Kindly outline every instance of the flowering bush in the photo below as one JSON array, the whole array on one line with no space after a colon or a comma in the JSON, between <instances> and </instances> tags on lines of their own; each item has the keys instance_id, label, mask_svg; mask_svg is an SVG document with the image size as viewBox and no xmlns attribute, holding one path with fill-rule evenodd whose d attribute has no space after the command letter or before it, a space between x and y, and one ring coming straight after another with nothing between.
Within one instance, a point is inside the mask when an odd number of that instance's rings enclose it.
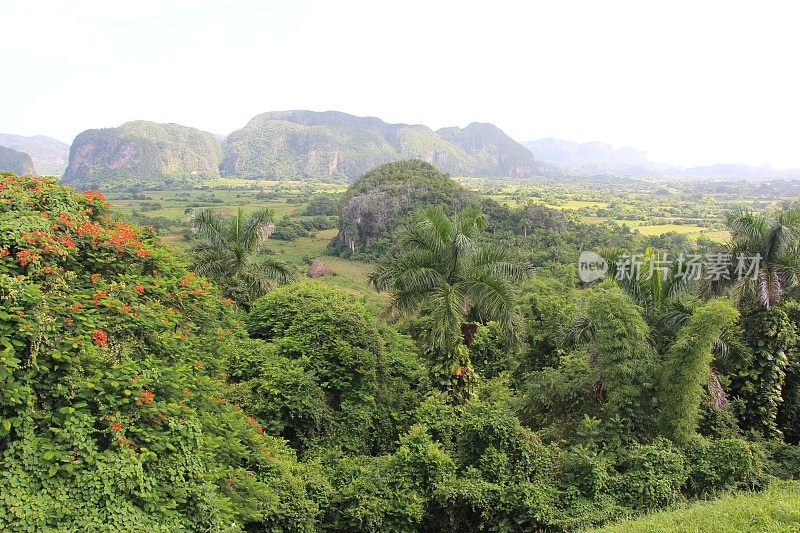
<instances>
[{"instance_id":1,"label":"flowering bush","mask_svg":"<svg viewBox=\"0 0 800 533\"><path fill-rule=\"evenodd\" d=\"M307 530L317 509L308 497L294 453L280 441L264 434L260 423L224 400L227 385L219 373L244 333L231 308L205 280L193 275L160 244L153 232L113 218L102 193L93 190L80 194L49 179L1 174L0 179L0 495L0 530L96 530L109 527L132 531L155 531L239 529L257 522L268 529Z\"/></svg>"}]
</instances>

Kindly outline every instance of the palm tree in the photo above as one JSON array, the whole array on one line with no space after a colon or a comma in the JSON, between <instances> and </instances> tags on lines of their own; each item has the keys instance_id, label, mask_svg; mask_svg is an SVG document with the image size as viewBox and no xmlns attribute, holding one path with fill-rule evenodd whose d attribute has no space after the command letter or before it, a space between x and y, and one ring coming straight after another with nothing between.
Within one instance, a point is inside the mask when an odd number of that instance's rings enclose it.
<instances>
[{"instance_id":1,"label":"palm tree","mask_svg":"<svg viewBox=\"0 0 800 533\"><path fill-rule=\"evenodd\" d=\"M399 239L397 251L370 275L370 282L379 291L390 291L392 296L389 312L398 315L418 314L421 318L423 348L433 356L442 374L440 384L452 390L464 385L468 381L471 370L467 351L478 324L496 321L511 342L517 338L519 317L515 307L516 285L532 273L532 266L520 261L509 251L491 244L479 244L476 240L486 223L484 216L475 208L468 208L450 218L439 208L429 208L414 216L409 226Z\"/></svg>"},{"instance_id":2,"label":"palm tree","mask_svg":"<svg viewBox=\"0 0 800 533\"><path fill-rule=\"evenodd\" d=\"M757 275L734 280L732 275L734 298L741 303L760 305L769 308L779 303L785 291L796 288L800 282L800 209L792 208L769 214L754 213L745 209L738 209L727 216L727 223L731 233L731 253L760 258Z\"/></svg>"},{"instance_id":3,"label":"palm tree","mask_svg":"<svg viewBox=\"0 0 800 533\"><path fill-rule=\"evenodd\" d=\"M286 283L293 277L291 268L287 265L261 255L266 241L272 229L274 220L274 212L269 209L261 209L246 216L240 207L234 216L226 217L207 209L199 211L191 220L191 228L196 231L198 239L192 246L193 258L192 267L197 274L205 276L213 280L221 287L224 294L231 298L244 308L248 308L251 301L269 290L274 282Z\"/></svg>"},{"instance_id":4,"label":"palm tree","mask_svg":"<svg viewBox=\"0 0 800 533\"><path fill-rule=\"evenodd\" d=\"M644 312L645 316L651 324L658 322L662 315L669 310L670 306L690 290L692 280L687 274L686 265L682 265L663 254L659 254L656 250L648 247L638 261L640 262L639 268L626 267L624 263L625 256L623 251L615 250L606 256L609 266L609 276L617 281L619 285Z\"/></svg>"},{"instance_id":5,"label":"palm tree","mask_svg":"<svg viewBox=\"0 0 800 533\"><path fill-rule=\"evenodd\" d=\"M760 259L756 276L731 277L733 297L742 309L742 337L745 347L732 362L737 371L733 373L732 388L744 401L739 416L740 424L747 429L768 438L781 438L781 432L777 422L778 409L783 400L782 393L791 347L788 332L794 329L784 311L778 305L786 293L800 287L800 208L796 207L765 214L755 213L742 209L736 210L726 218L731 232L730 252Z\"/></svg>"}]
</instances>

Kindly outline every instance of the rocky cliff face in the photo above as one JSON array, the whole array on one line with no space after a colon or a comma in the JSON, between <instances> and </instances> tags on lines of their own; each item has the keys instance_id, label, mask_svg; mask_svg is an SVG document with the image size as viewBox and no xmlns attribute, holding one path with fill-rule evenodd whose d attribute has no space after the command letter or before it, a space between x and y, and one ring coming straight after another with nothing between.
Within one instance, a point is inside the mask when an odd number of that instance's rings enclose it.
<instances>
[{"instance_id":1,"label":"rocky cliff face","mask_svg":"<svg viewBox=\"0 0 800 533\"><path fill-rule=\"evenodd\" d=\"M339 234L334 246L343 256L358 253L369 255L378 255L386 251L394 240L394 235L405 223L412 212L429 205L438 205L448 213L476 200L470 193L432 165L421 160L405 160L399 162L384 164L359 177L344 195L339 222Z\"/></svg>"},{"instance_id":2,"label":"rocky cliff face","mask_svg":"<svg viewBox=\"0 0 800 533\"><path fill-rule=\"evenodd\" d=\"M225 153L220 169L222 175L248 178L299 179L308 178L352 179L383 163L412 158L430 162L448 173L471 176L529 176L537 173L537 167L529 151L509 138L499 128L486 124L473 124L463 130L450 128L436 132L423 125L390 124L373 117L360 117L338 112L285 111L265 113L254 118L243 128L228 136Z\"/></svg>"},{"instance_id":3,"label":"rocky cliff face","mask_svg":"<svg viewBox=\"0 0 800 533\"><path fill-rule=\"evenodd\" d=\"M90 185L111 188L135 184L169 184L173 182L190 182L219 176L218 167L222 153L220 142L214 135L192 128L175 124L160 124L143 121L128 122L117 128L87 130L77 136L70 150L69 163L62 182L82 186Z\"/></svg>"},{"instance_id":4,"label":"rocky cliff face","mask_svg":"<svg viewBox=\"0 0 800 533\"><path fill-rule=\"evenodd\" d=\"M36 174L33 162L31 158L28 154L6 147L0 145L0 171L10 171L18 175Z\"/></svg>"},{"instance_id":5,"label":"rocky cliff face","mask_svg":"<svg viewBox=\"0 0 800 533\"><path fill-rule=\"evenodd\" d=\"M43 175L61 176L67 167L69 152L69 145L50 137L39 135L30 137L8 134L0 134L0 145L9 148L28 154L32 160L36 169Z\"/></svg>"},{"instance_id":6,"label":"rocky cliff face","mask_svg":"<svg viewBox=\"0 0 800 533\"><path fill-rule=\"evenodd\" d=\"M474 174L485 176L524 177L541 174L543 169L534 159L533 154L526 148L509 137L501 130L492 124L484 123L471 123L465 128L450 127L441 129L436 132L439 136L471 155L475 162L476 167Z\"/></svg>"}]
</instances>

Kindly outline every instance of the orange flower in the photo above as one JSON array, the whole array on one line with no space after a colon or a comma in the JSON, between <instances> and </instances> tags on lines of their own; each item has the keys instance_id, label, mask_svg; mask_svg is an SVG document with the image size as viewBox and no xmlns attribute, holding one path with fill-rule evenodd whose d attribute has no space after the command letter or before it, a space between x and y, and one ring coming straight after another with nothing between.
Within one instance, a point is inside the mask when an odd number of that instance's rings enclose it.
<instances>
[{"instance_id":1,"label":"orange flower","mask_svg":"<svg viewBox=\"0 0 800 533\"><path fill-rule=\"evenodd\" d=\"M109 425L110 428L115 431L119 431L123 428L122 427L120 422L111 422Z\"/></svg>"},{"instance_id":2,"label":"orange flower","mask_svg":"<svg viewBox=\"0 0 800 533\"><path fill-rule=\"evenodd\" d=\"M145 390L140 392L136 400L137 404L145 404L147 405L152 403L154 395L151 390Z\"/></svg>"},{"instance_id":3,"label":"orange flower","mask_svg":"<svg viewBox=\"0 0 800 533\"><path fill-rule=\"evenodd\" d=\"M137 293L141 294L145 292L145 288L141 285L136 285L134 288L134 289Z\"/></svg>"},{"instance_id":4,"label":"orange flower","mask_svg":"<svg viewBox=\"0 0 800 533\"><path fill-rule=\"evenodd\" d=\"M106 200L102 192L98 190L87 190L82 193L86 199L91 202L105 202Z\"/></svg>"},{"instance_id":5,"label":"orange flower","mask_svg":"<svg viewBox=\"0 0 800 533\"><path fill-rule=\"evenodd\" d=\"M95 284L99 280L100 276L100 274L99 273L95 273L90 276L90 278L92 283Z\"/></svg>"},{"instance_id":6,"label":"orange flower","mask_svg":"<svg viewBox=\"0 0 800 533\"><path fill-rule=\"evenodd\" d=\"M79 302L75 302L71 307L71 311L75 312L83 308L83 305L80 303Z\"/></svg>"},{"instance_id":7,"label":"orange flower","mask_svg":"<svg viewBox=\"0 0 800 533\"><path fill-rule=\"evenodd\" d=\"M37 252L35 252L28 250L21 250L16 253L20 266L27 266L30 262L38 260L40 256Z\"/></svg>"},{"instance_id":8,"label":"orange flower","mask_svg":"<svg viewBox=\"0 0 800 533\"><path fill-rule=\"evenodd\" d=\"M121 307L121 311L126 314L130 312L132 308L128 305L122 305Z\"/></svg>"},{"instance_id":9,"label":"orange flower","mask_svg":"<svg viewBox=\"0 0 800 533\"><path fill-rule=\"evenodd\" d=\"M93 296L92 300L94 304L95 305L99 305L101 297L102 298L104 298L108 296L108 292L104 290L102 291L98 291L93 294Z\"/></svg>"},{"instance_id":10,"label":"orange flower","mask_svg":"<svg viewBox=\"0 0 800 533\"><path fill-rule=\"evenodd\" d=\"M108 338L107 333L101 329L97 329L93 332L92 337L93 341L97 346L102 347L107 345Z\"/></svg>"}]
</instances>

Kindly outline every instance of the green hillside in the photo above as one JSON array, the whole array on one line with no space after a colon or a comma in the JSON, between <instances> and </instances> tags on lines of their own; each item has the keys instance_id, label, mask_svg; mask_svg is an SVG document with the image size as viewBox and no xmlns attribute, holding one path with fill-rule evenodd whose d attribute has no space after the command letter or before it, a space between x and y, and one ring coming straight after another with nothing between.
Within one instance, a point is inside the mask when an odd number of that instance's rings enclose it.
<instances>
[{"instance_id":1,"label":"green hillside","mask_svg":"<svg viewBox=\"0 0 800 533\"><path fill-rule=\"evenodd\" d=\"M159 186L194 182L219 176L218 166L221 155L220 143L214 135L192 128L175 124L160 124L144 121L133 121L116 128L86 130L77 136L70 150L69 164L62 181L77 187L110 189L144 185Z\"/></svg>"},{"instance_id":2,"label":"green hillside","mask_svg":"<svg viewBox=\"0 0 800 533\"><path fill-rule=\"evenodd\" d=\"M436 132L439 136L470 154L475 161L476 167L473 171L472 175L523 177L539 174L544 170L534 160L533 154L526 148L509 137L497 127L491 124L474 122L463 128L452 127L440 129Z\"/></svg>"},{"instance_id":3,"label":"green hillside","mask_svg":"<svg viewBox=\"0 0 800 533\"><path fill-rule=\"evenodd\" d=\"M248 178L289 179L315 178L352 179L383 163L412 158L424 160L454 175L517 176L535 175L540 171L530 152L493 126L486 124L473 124L463 130L452 128L436 132L423 125L390 124L373 117L359 117L339 112L285 111L264 113L255 117L243 128L230 134L220 169L223 175ZM450 135L450 130L463 131L462 135Z\"/></svg>"}]
</instances>

